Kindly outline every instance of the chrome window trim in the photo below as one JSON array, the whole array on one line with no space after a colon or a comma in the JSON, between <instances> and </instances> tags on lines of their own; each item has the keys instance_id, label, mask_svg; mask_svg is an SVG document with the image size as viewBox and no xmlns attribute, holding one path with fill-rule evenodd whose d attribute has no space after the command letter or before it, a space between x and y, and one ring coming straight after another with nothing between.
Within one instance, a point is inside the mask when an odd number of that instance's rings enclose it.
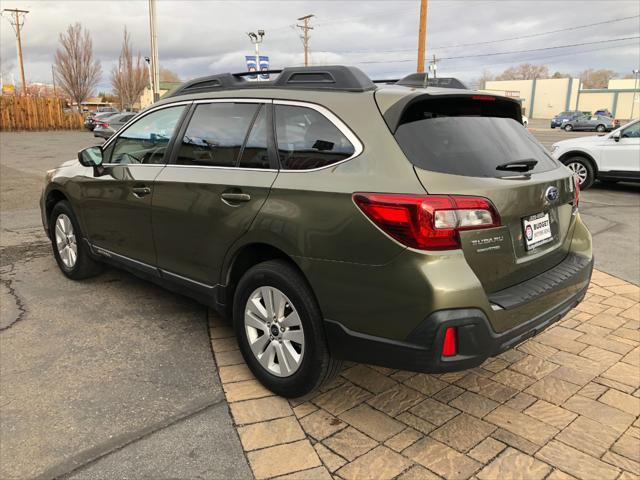
<instances>
[{"instance_id":1,"label":"chrome window trim","mask_svg":"<svg viewBox=\"0 0 640 480\"><path fill-rule=\"evenodd\" d=\"M340 131L354 147L354 152L350 157L325 166L309 169L280 169L280 172L289 173L293 173L312 172L332 168L348 161L358 156L363 152L364 148L358 137L348 128L344 122L326 107L313 103L301 101L283 100L273 99L274 105L282 105L297 106L305 108L309 108L316 111L322 115Z\"/></svg>"},{"instance_id":2,"label":"chrome window trim","mask_svg":"<svg viewBox=\"0 0 640 480\"><path fill-rule=\"evenodd\" d=\"M198 165L154 164L134 164L104 163L103 166L158 166L184 168L200 168L226 170L268 172L299 173L319 171L337 166L358 156L364 151L364 147L357 136L348 128L344 122L326 107L313 103L301 101L260 98L244 98L231 97L223 98L191 100L165 104L148 109L140 116L136 116L122 127L123 132L131 122L136 121L149 114L164 108L168 108L181 105L221 103L254 103L295 106L312 109L321 114L341 132L354 147L354 152L350 157L328 165L311 169L264 169L241 167L233 167ZM102 149L106 148L119 137L114 135L102 145Z\"/></svg>"}]
</instances>

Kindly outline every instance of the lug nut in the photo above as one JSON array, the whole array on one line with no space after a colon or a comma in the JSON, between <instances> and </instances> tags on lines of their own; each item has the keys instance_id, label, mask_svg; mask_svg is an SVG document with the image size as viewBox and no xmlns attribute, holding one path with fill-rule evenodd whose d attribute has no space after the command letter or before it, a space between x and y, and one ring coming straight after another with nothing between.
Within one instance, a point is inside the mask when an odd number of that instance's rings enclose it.
<instances>
[{"instance_id":1,"label":"lug nut","mask_svg":"<svg viewBox=\"0 0 640 480\"><path fill-rule=\"evenodd\" d=\"M284 332L285 330L285 328L283 327L281 327L281 332Z\"/></svg>"}]
</instances>

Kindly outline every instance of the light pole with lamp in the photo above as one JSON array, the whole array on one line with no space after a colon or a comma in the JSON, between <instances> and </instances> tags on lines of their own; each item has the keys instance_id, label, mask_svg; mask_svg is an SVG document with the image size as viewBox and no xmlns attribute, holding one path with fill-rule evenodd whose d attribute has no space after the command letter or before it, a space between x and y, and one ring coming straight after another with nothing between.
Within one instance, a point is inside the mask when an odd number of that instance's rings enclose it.
<instances>
[{"instance_id":1,"label":"light pole with lamp","mask_svg":"<svg viewBox=\"0 0 640 480\"><path fill-rule=\"evenodd\" d=\"M260 74L260 66L259 47L263 40L265 34L264 30L258 29L257 33L251 32L246 33L249 37L252 44L254 44L255 48L256 67L257 77L256 76L257 81L261 81Z\"/></svg>"}]
</instances>

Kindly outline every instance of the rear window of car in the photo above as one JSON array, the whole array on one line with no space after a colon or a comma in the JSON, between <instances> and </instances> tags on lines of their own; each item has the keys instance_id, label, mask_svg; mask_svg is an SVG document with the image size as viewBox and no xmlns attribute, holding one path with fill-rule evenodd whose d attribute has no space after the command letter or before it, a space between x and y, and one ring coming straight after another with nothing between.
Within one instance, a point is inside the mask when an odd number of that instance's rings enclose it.
<instances>
[{"instance_id":1,"label":"rear window of car","mask_svg":"<svg viewBox=\"0 0 640 480\"><path fill-rule=\"evenodd\" d=\"M520 110L513 102L482 96L487 99L476 100L470 97L431 99L417 102L407 108L394 135L396 140L407 157L416 167L436 172L475 177L498 177L513 176L519 172L495 169L500 165L515 161L534 160L538 163L527 173L537 173L556 168L557 164L538 141L516 119Z\"/></svg>"}]
</instances>

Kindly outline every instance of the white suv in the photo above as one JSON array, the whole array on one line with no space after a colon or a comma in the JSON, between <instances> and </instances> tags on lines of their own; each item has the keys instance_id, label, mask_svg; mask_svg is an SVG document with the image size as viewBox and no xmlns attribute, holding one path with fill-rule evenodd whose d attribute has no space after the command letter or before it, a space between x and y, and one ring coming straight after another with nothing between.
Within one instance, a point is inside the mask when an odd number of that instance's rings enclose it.
<instances>
[{"instance_id":1,"label":"white suv","mask_svg":"<svg viewBox=\"0 0 640 480\"><path fill-rule=\"evenodd\" d=\"M579 179L581 189L589 188L596 179L607 182L628 181L636 182L640 181L640 120L636 119L606 135L575 138L561 141L552 145L552 153L554 157L570 168Z\"/></svg>"}]
</instances>

